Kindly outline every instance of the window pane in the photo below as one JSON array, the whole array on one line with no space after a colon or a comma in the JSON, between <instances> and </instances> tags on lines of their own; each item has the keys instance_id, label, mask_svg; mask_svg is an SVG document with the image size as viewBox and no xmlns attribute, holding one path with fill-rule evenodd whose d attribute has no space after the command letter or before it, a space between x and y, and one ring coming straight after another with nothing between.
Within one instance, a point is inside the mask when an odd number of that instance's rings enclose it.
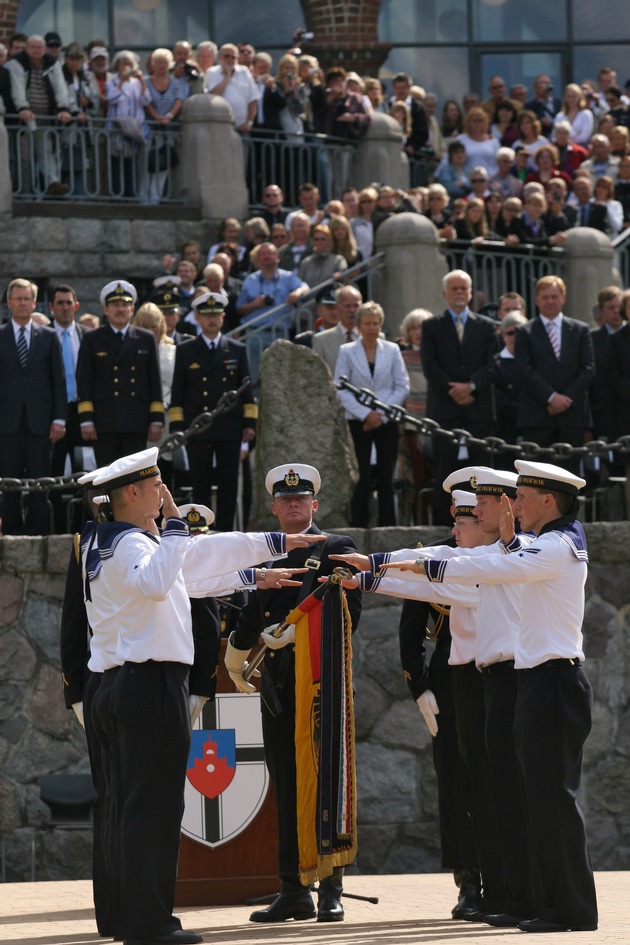
<instances>
[{"instance_id":1,"label":"window pane","mask_svg":"<svg viewBox=\"0 0 630 945\"><path fill-rule=\"evenodd\" d=\"M630 79L630 45L604 45L602 46L575 46L573 54L573 65L574 81L579 82L586 78L596 79L599 68L610 67L616 70L618 82L622 88L627 80Z\"/></svg>"},{"instance_id":2,"label":"window pane","mask_svg":"<svg viewBox=\"0 0 630 945\"><path fill-rule=\"evenodd\" d=\"M386 86L386 96L390 97L391 89L391 78L397 71L404 71L411 75L415 83L421 85L425 90L436 93L439 99L438 108L441 115L441 105L447 98L454 98L461 102L462 96L468 89L468 55L465 49L426 47L424 48L395 48L391 50L389 56L380 71L379 76Z\"/></svg>"},{"instance_id":3,"label":"window pane","mask_svg":"<svg viewBox=\"0 0 630 945\"><path fill-rule=\"evenodd\" d=\"M490 0L473 0L474 37L476 41L497 42L534 42L538 41L553 42L566 39L566 4L564 0Z\"/></svg>"},{"instance_id":4,"label":"window pane","mask_svg":"<svg viewBox=\"0 0 630 945\"><path fill-rule=\"evenodd\" d=\"M228 2L215 2L214 17L216 36L212 37L217 43L251 41L257 49L280 48L285 51L292 46L292 34L297 27L304 24L304 16L299 0L285 0L281 3L271 4L262 3L255 0L242 0L238 3ZM304 53L308 52L308 43L304 47Z\"/></svg>"},{"instance_id":5,"label":"window pane","mask_svg":"<svg viewBox=\"0 0 630 945\"><path fill-rule=\"evenodd\" d=\"M606 0L606 3L594 3L590 0L573 0L573 29L574 39L580 41L608 40L619 36L620 31L627 36L627 29L623 30L623 24L628 24L628 5L627 0Z\"/></svg>"},{"instance_id":6,"label":"window pane","mask_svg":"<svg viewBox=\"0 0 630 945\"><path fill-rule=\"evenodd\" d=\"M119 48L125 47L153 49L157 47L172 48L177 39L186 39L195 44L209 37L208 4L207 0L188 0L184 3L177 3L172 0L154 0L150 3L133 0L113 0L114 26L114 45Z\"/></svg>"},{"instance_id":7,"label":"window pane","mask_svg":"<svg viewBox=\"0 0 630 945\"><path fill-rule=\"evenodd\" d=\"M61 4L52 0L22 0L19 5L16 25L17 31L29 34L36 33L42 35L51 30L58 31L65 45L75 40L85 45L93 38L109 39L106 3L87 3L81 0Z\"/></svg>"},{"instance_id":8,"label":"window pane","mask_svg":"<svg viewBox=\"0 0 630 945\"><path fill-rule=\"evenodd\" d=\"M420 42L466 42L468 38L466 7L466 0L382 0L378 28L380 41L407 43L411 41Z\"/></svg>"},{"instance_id":9,"label":"window pane","mask_svg":"<svg viewBox=\"0 0 630 945\"><path fill-rule=\"evenodd\" d=\"M499 75L505 79L508 91L512 85L521 83L526 85L530 94L530 98L534 98L533 81L535 76L542 73L549 75L555 90L554 94L562 99L563 75L561 54L556 52L511 52L507 53L484 53L480 58L480 89L483 99L488 96L488 87L490 78L495 75Z\"/></svg>"}]
</instances>

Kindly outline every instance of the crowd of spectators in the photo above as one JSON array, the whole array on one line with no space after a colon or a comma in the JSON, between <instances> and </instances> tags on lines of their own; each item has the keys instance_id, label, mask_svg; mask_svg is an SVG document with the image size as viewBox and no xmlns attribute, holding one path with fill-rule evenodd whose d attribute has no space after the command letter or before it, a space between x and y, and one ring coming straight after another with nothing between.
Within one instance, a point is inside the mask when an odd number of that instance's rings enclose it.
<instances>
[{"instance_id":1,"label":"crowd of spectators","mask_svg":"<svg viewBox=\"0 0 630 945\"><path fill-rule=\"evenodd\" d=\"M46 191L54 197L67 193L63 157L52 147L44 129L54 121L63 124L66 148L81 149L73 130L96 115L104 119L118 160L112 170L123 193L132 193L140 180L138 154L149 139L159 144L156 152L172 147L166 134L189 94L221 94L230 104L238 131L255 137L257 129L273 132L285 139L311 130L357 140L375 112L389 112L400 121L403 148L410 157L430 163L433 182L403 191L377 181L359 191L351 186L325 200L316 183L302 179L294 194L285 195L281 181L261 181L261 211L250 219L225 218L208 248L192 240L164 258L151 296L136 316L156 339L162 382L162 415L169 406L169 388L175 361L172 349L193 337L210 337L203 325L208 295L220 304L221 334L235 330L242 341L249 321L261 328L259 354L275 335L263 322L268 311L292 324L292 307L309 299L318 312L314 328L295 338L322 356L334 375L340 347L350 343L343 366L379 378L374 361L393 354L372 336L382 315L371 303L361 271L346 272L373 255L375 230L395 212L423 213L443 239L461 244L561 246L573 226L590 226L614 236L630 224L630 161L628 101L611 70L602 68L596 81L568 85L560 102L545 75L536 77L531 99L522 86L508 92L499 76L490 79L487 100L474 93L444 102L440 120L438 98L416 86L407 74L396 74L389 102L378 79L359 76L337 67L324 74L315 58L292 50L280 59L274 74L272 58L249 45L200 43L195 53L186 41L152 52L142 70L133 52L120 51L111 62L105 42L95 39L84 49L72 42L64 50L56 33L41 37L14 36L0 72L0 88L10 121L32 128L41 166L47 168ZM500 300L485 300L498 306L491 384L499 423L488 428L513 443L520 434L515 418L519 372L513 366L513 338L530 312L508 293ZM353 525L366 525L366 498L370 484L372 447L381 450L378 524L394 524L395 517L381 477L391 480L392 435L377 432L384 421L356 416L344 400L361 460L360 493L353 504ZM401 325L402 360L386 376L410 387L407 407L418 414L426 400L419 340L428 314L417 309ZM432 454L429 444L408 429L401 432L400 474L416 496L430 482ZM159 200L172 155L163 164L144 165L146 199ZM69 451L72 469L89 463L90 442L81 434L81 453ZM618 435L622 427L597 432L585 421L580 435ZM79 327L87 332L101 322L85 314ZM182 479L187 472L182 456L170 459ZM614 295L624 328L626 296ZM254 444L253 435L241 445L244 462ZM457 264L470 271L470 258L464 250ZM46 322L46 313L36 313L34 298L32 323ZM510 313L509 334L502 336L502 317ZM247 367L258 377L258 355ZM54 323L55 290L49 302ZM23 467L11 475L32 475ZM83 186L75 173L73 187Z\"/></svg>"}]
</instances>

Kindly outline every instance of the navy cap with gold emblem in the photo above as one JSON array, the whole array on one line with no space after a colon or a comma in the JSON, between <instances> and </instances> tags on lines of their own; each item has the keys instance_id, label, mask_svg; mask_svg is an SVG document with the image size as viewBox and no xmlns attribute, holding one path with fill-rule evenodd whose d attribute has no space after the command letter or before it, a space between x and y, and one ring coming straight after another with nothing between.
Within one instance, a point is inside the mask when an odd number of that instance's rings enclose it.
<instances>
[{"instance_id":1,"label":"navy cap with gold emblem","mask_svg":"<svg viewBox=\"0 0 630 945\"><path fill-rule=\"evenodd\" d=\"M134 286L130 283L124 280L115 280L105 285L101 291L100 296L100 301L103 306L107 305L115 301L121 301L135 303L137 300L137 292Z\"/></svg>"},{"instance_id":2,"label":"navy cap with gold emblem","mask_svg":"<svg viewBox=\"0 0 630 945\"><path fill-rule=\"evenodd\" d=\"M198 314L223 314L229 301L228 296L224 293L207 292L195 298L192 302L192 306Z\"/></svg>"},{"instance_id":3,"label":"navy cap with gold emblem","mask_svg":"<svg viewBox=\"0 0 630 945\"><path fill-rule=\"evenodd\" d=\"M586 480L557 465L519 460L515 460L515 467L518 473L517 486L528 486L562 493L572 496L576 496L578 491L586 486Z\"/></svg>"},{"instance_id":4,"label":"navy cap with gold emblem","mask_svg":"<svg viewBox=\"0 0 630 945\"><path fill-rule=\"evenodd\" d=\"M317 495L321 485L321 476L315 467L304 464L285 464L273 468L268 473L265 480L265 486L267 490L273 497L285 495L302 495L306 494Z\"/></svg>"},{"instance_id":5,"label":"navy cap with gold emblem","mask_svg":"<svg viewBox=\"0 0 630 945\"><path fill-rule=\"evenodd\" d=\"M178 310L180 306L180 294L178 285L169 278L166 282L159 286L149 300L157 306L160 310L165 311L176 309Z\"/></svg>"},{"instance_id":6,"label":"navy cap with gold emblem","mask_svg":"<svg viewBox=\"0 0 630 945\"><path fill-rule=\"evenodd\" d=\"M204 532L208 532L210 525L214 522L215 516L211 509L204 505L189 503L177 507L183 519L189 526L191 533Z\"/></svg>"},{"instance_id":7,"label":"navy cap with gold emblem","mask_svg":"<svg viewBox=\"0 0 630 945\"><path fill-rule=\"evenodd\" d=\"M160 471L157 462L159 450L156 446L121 458L100 470L99 475L95 476L92 481L93 486L104 492L110 492L115 489L159 475Z\"/></svg>"}]
</instances>

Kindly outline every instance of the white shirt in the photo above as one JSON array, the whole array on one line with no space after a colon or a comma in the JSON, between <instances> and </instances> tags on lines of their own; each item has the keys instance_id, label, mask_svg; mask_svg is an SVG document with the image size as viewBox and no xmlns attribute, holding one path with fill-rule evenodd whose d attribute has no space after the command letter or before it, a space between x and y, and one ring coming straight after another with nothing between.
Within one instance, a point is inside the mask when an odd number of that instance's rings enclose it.
<instances>
[{"instance_id":1,"label":"white shirt","mask_svg":"<svg viewBox=\"0 0 630 945\"><path fill-rule=\"evenodd\" d=\"M154 539L144 532L133 529L120 535L111 555L103 560L101 570L90 582L92 601L85 601L93 634L89 669L100 672L125 662L172 661L192 665L194 652L189 596L210 596L234 587L235 572L241 565L245 567L284 555L285 541L278 533L222 533L192 538L180 519L169 519L161 537ZM239 577L241 586L251 586L251 574L243 571Z\"/></svg>"},{"instance_id":2,"label":"white shirt","mask_svg":"<svg viewBox=\"0 0 630 945\"><path fill-rule=\"evenodd\" d=\"M250 71L246 66L237 65L224 90L220 95L229 103L233 112L235 125L237 129L248 121L248 105L253 101L258 101L258 91ZM220 84L225 78L222 65L215 65L208 69L205 76L205 87L208 92L212 93L213 88Z\"/></svg>"}]
</instances>

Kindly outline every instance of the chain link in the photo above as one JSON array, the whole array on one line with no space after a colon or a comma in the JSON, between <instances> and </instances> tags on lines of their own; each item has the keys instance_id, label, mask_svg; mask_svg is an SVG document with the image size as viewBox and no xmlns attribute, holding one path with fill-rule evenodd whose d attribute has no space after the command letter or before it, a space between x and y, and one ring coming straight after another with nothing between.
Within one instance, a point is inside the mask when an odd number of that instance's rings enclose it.
<instances>
[{"instance_id":1,"label":"chain link","mask_svg":"<svg viewBox=\"0 0 630 945\"><path fill-rule=\"evenodd\" d=\"M234 407L243 393L252 386L251 378L247 377L238 389L225 392L220 397L214 410L200 414L194 419L186 430L169 433L159 444L159 457L168 452L173 452L186 444L190 437L200 435L210 428L216 418ZM17 492L40 493L52 490L83 488L77 481L85 473L77 472L68 476L42 477L34 479L0 478L0 493L7 492Z\"/></svg>"},{"instance_id":2,"label":"chain link","mask_svg":"<svg viewBox=\"0 0 630 945\"><path fill-rule=\"evenodd\" d=\"M381 412L391 420L413 425L419 433L429 436L436 435L449 441L453 444L478 446L492 455L499 453L511 453L514 458L532 459L537 458L561 463L577 457L605 457L612 452L624 454L630 453L630 435L621 436L615 441L610 443L600 440L593 440L581 446L573 446L567 443L557 442L545 448L532 441L523 441L517 444L511 444L497 436L475 437L466 430L458 428L452 430L444 429L435 421L428 418L418 418L411 415L398 405L389 405L378 400L373 392L367 388L357 388L344 376L338 381L338 387L352 393L360 404L374 410Z\"/></svg>"}]
</instances>

